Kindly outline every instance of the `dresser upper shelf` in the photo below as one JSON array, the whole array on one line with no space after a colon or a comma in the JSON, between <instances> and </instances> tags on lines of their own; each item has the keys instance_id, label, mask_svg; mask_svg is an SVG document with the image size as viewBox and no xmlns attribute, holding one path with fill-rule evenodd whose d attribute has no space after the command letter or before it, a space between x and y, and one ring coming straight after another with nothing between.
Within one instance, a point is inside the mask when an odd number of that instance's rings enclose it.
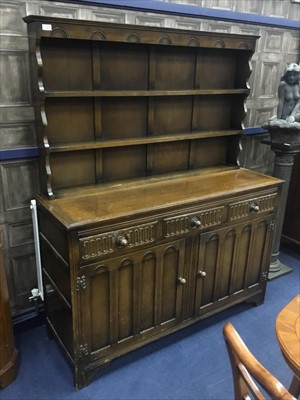
<instances>
[{"instance_id":1,"label":"dresser upper shelf","mask_svg":"<svg viewBox=\"0 0 300 400\"><path fill-rule=\"evenodd\" d=\"M230 130L226 131L210 131L186 133L170 135L158 135L138 138L122 139L103 140L91 141L73 142L67 143L53 143L49 146L47 151L50 153L64 152L69 151L77 151L91 149L101 149L119 147L142 145L171 142L187 141L191 140L218 137L231 136L235 136L240 134L240 130Z\"/></svg>"},{"instance_id":2,"label":"dresser upper shelf","mask_svg":"<svg viewBox=\"0 0 300 400\"><path fill-rule=\"evenodd\" d=\"M214 89L210 90L192 89L194 90L155 90L139 91L129 90L125 91L113 90L109 91L101 90L96 90L88 91L90 90L74 91L48 91L48 90L44 92L46 98L59 97L146 97L169 96L193 96L200 95L198 96L213 95L228 95L232 94L241 95L249 95L249 89L224 89L218 90Z\"/></svg>"},{"instance_id":3,"label":"dresser upper shelf","mask_svg":"<svg viewBox=\"0 0 300 400\"><path fill-rule=\"evenodd\" d=\"M245 102L250 90L248 81L251 71L250 61L255 48L257 37L249 35L238 35L122 24L118 24L37 16L29 16L23 19L28 23L37 136L40 150L41 193L51 198L67 190L119 182L169 174L176 174L204 168L228 166L236 167L240 148L239 137L243 129L243 122L246 112Z\"/></svg>"}]
</instances>

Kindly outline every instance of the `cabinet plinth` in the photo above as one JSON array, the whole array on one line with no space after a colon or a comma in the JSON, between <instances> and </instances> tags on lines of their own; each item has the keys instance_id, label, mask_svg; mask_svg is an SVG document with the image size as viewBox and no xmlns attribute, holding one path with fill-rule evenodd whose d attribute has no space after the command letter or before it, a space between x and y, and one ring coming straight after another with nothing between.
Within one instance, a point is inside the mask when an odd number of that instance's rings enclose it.
<instances>
[{"instance_id":1,"label":"cabinet plinth","mask_svg":"<svg viewBox=\"0 0 300 400\"><path fill-rule=\"evenodd\" d=\"M281 180L240 168L238 162L246 98L249 93L250 60L255 48L257 37L245 35L233 35L30 16L25 18L29 32L37 135L40 151L41 192L37 200L47 326L48 332L56 338L71 364L77 389L86 386L98 370L115 358L233 305L246 300L259 304L264 300Z\"/></svg>"}]
</instances>

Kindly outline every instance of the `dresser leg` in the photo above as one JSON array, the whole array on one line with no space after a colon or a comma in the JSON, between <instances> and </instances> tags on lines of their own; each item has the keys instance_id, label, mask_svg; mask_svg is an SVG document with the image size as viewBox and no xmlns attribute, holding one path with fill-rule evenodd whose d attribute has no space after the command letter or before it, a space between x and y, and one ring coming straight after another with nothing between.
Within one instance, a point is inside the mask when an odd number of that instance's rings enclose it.
<instances>
[{"instance_id":1,"label":"dresser leg","mask_svg":"<svg viewBox=\"0 0 300 400\"><path fill-rule=\"evenodd\" d=\"M90 384L90 383L94 377L104 369L106 368L108 364L110 364L111 360L110 362L91 368L93 369L86 370L82 367L76 367L75 365L74 379L74 383L77 390L79 390Z\"/></svg>"},{"instance_id":2,"label":"dresser leg","mask_svg":"<svg viewBox=\"0 0 300 400\"><path fill-rule=\"evenodd\" d=\"M259 306L263 304L264 303L265 293L264 291L263 291L246 300L245 302L250 304L253 303L257 306Z\"/></svg>"}]
</instances>

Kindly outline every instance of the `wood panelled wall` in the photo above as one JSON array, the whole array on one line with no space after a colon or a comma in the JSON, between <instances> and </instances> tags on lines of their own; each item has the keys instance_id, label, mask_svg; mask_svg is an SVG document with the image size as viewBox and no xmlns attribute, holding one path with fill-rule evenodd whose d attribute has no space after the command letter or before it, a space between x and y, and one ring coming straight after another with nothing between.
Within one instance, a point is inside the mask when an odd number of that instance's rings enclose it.
<instances>
[{"instance_id":1,"label":"wood panelled wall","mask_svg":"<svg viewBox=\"0 0 300 400\"><path fill-rule=\"evenodd\" d=\"M275 113L277 102L276 94L278 83L287 62L299 62L299 31L274 27L196 18L171 14L162 14L123 9L101 7L59 2L32 0L2 0L0 4L1 25L0 38L0 65L1 71L0 106L0 225L4 233L4 256L13 315L20 318L32 309L29 299L30 291L36 284L34 248L30 208L30 201L38 191L38 172L36 158L30 156L30 150L35 147L34 117L30 87L28 43L26 25L21 19L26 15L33 14L102 21L209 31L261 35L252 63L253 72L250 79L251 93L247 101L248 112L245 122L245 127L258 127ZM275 1L271 0L260 1L246 0L168 0L169 3L176 3L262 15L287 18L293 20L299 20L300 5L290 0ZM261 172L272 173L273 155L267 146L261 144L262 135L250 135L243 139L243 150L240 156L240 164Z\"/></svg>"}]
</instances>

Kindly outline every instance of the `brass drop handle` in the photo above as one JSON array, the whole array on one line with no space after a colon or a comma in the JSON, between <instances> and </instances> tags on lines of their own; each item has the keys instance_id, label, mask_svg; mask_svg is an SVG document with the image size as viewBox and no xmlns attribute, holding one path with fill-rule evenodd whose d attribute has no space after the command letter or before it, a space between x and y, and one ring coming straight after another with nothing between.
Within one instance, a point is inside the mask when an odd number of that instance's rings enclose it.
<instances>
[{"instance_id":1,"label":"brass drop handle","mask_svg":"<svg viewBox=\"0 0 300 400\"><path fill-rule=\"evenodd\" d=\"M203 279L206 275L206 272L204 271L199 271L198 273Z\"/></svg>"},{"instance_id":2,"label":"brass drop handle","mask_svg":"<svg viewBox=\"0 0 300 400\"><path fill-rule=\"evenodd\" d=\"M259 212L260 209L258 205L254 203L253 202L250 206L251 211L255 212Z\"/></svg>"},{"instance_id":3,"label":"brass drop handle","mask_svg":"<svg viewBox=\"0 0 300 400\"><path fill-rule=\"evenodd\" d=\"M128 242L127 238L125 236L121 235L120 235L116 238L116 242L117 246L122 247L123 247L127 246Z\"/></svg>"},{"instance_id":4,"label":"brass drop handle","mask_svg":"<svg viewBox=\"0 0 300 400\"><path fill-rule=\"evenodd\" d=\"M178 278L179 283L183 285L187 283L185 282L187 282L185 278L181 277Z\"/></svg>"},{"instance_id":5,"label":"brass drop handle","mask_svg":"<svg viewBox=\"0 0 300 400\"><path fill-rule=\"evenodd\" d=\"M201 226L201 222L199 218L197 217L193 217L190 222L191 227L193 228L197 228Z\"/></svg>"}]
</instances>

